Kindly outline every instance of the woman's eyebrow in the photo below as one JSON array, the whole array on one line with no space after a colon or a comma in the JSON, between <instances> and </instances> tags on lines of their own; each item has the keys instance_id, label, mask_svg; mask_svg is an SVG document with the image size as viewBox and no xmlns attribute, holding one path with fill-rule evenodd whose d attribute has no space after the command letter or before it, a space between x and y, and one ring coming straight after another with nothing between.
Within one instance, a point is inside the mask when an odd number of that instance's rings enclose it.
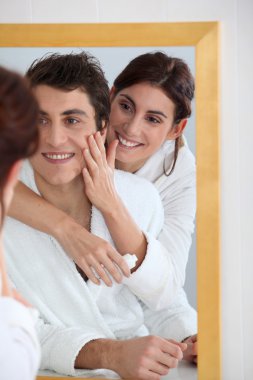
<instances>
[{"instance_id":1,"label":"woman's eyebrow","mask_svg":"<svg viewBox=\"0 0 253 380\"><path fill-rule=\"evenodd\" d=\"M167 115L162 112L163 111L155 110L148 110L147 113L150 113L160 115L164 117L165 118L167 118ZM131 104L136 108L135 102L134 101L129 95L125 94L120 94L120 96L122 96L128 99Z\"/></svg>"},{"instance_id":2,"label":"woman's eyebrow","mask_svg":"<svg viewBox=\"0 0 253 380\"><path fill-rule=\"evenodd\" d=\"M122 96L128 99L131 104L135 107L135 103L134 100L128 95L123 93L119 95Z\"/></svg>"},{"instance_id":3,"label":"woman's eyebrow","mask_svg":"<svg viewBox=\"0 0 253 380\"><path fill-rule=\"evenodd\" d=\"M48 113L42 110L39 110L39 114L43 116L49 115L48 114Z\"/></svg>"}]
</instances>

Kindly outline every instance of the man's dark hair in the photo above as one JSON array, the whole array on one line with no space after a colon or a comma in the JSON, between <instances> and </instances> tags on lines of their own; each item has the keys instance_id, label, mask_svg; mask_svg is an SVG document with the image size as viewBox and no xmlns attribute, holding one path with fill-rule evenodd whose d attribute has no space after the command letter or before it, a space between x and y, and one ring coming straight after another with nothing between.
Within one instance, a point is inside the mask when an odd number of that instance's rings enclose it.
<instances>
[{"instance_id":1,"label":"man's dark hair","mask_svg":"<svg viewBox=\"0 0 253 380\"><path fill-rule=\"evenodd\" d=\"M97 59L85 51L77 54L73 53L67 54L61 54L55 53L51 54L47 54L41 58L34 61L28 70L26 76L29 80L32 87L39 85L47 85L61 90L70 91L80 88L82 90L86 93L95 111L95 119L98 130L102 130L103 122L106 126L109 120L110 108L109 88L103 72Z\"/></svg>"}]
</instances>

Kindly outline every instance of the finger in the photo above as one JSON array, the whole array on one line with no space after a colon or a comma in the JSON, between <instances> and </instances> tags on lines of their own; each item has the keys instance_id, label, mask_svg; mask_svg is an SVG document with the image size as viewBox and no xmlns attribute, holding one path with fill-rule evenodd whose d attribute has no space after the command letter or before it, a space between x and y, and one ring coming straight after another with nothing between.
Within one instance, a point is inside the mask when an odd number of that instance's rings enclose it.
<instances>
[{"instance_id":1,"label":"finger","mask_svg":"<svg viewBox=\"0 0 253 380\"><path fill-rule=\"evenodd\" d=\"M193 362L197 365L198 359L197 355L193 358Z\"/></svg>"},{"instance_id":2,"label":"finger","mask_svg":"<svg viewBox=\"0 0 253 380\"><path fill-rule=\"evenodd\" d=\"M102 156L99 148L95 139L93 135L91 135L90 137L89 135L88 141L90 153L93 159L97 164L98 165L102 165L103 163Z\"/></svg>"},{"instance_id":3,"label":"finger","mask_svg":"<svg viewBox=\"0 0 253 380\"><path fill-rule=\"evenodd\" d=\"M104 265L104 267L107 271L117 283L121 283L122 279L122 275L118 267L107 257L105 257L102 264Z\"/></svg>"},{"instance_id":4,"label":"finger","mask_svg":"<svg viewBox=\"0 0 253 380\"><path fill-rule=\"evenodd\" d=\"M87 169L88 169L89 173L90 174L92 178L97 175L99 171L97 163L94 160L90 153L89 149L85 149L84 152L84 157Z\"/></svg>"},{"instance_id":5,"label":"finger","mask_svg":"<svg viewBox=\"0 0 253 380\"><path fill-rule=\"evenodd\" d=\"M170 367L152 359L147 361L146 366L152 374L153 373L158 374L158 375L163 376L167 375L169 371Z\"/></svg>"},{"instance_id":6,"label":"finger","mask_svg":"<svg viewBox=\"0 0 253 380\"><path fill-rule=\"evenodd\" d=\"M178 348L179 346L181 350L184 351L187 349L187 343L183 342L179 342L172 339L168 339L168 341L178 346Z\"/></svg>"},{"instance_id":7,"label":"finger","mask_svg":"<svg viewBox=\"0 0 253 380\"><path fill-rule=\"evenodd\" d=\"M178 365L178 361L180 360L174 357L170 355L172 354L165 353L160 351L158 351L154 357L155 361L155 362L159 363L165 367L168 368L176 368Z\"/></svg>"},{"instance_id":8,"label":"finger","mask_svg":"<svg viewBox=\"0 0 253 380\"><path fill-rule=\"evenodd\" d=\"M88 188L88 187L91 188L93 184L93 182L92 178L89 173L87 169L88 168L84 168L82 171L83 177L85 183L85 187Z\"/></svg>"},{"instance_id":9,"label":"finger","mask_svg":"<svg viewBox=\"0 0 253 380\"><path fill-rule=\"evenodd\" d=\"M115 166L116 152L119 141L117 140L113 140L109 145L107 149L107 162L109 166L113 169L115 168Z\"/></svg>"},{"instance_id":10,"label":"finger","mask_svg":"<svg viewBox=\"0 0 253 380\"><path fill-rule=\"evenodd\" d=\"M100 285L100 281L98 277L99 277L86 263L82 262L76 264L78 264L78 265L86 275L88 278L90 280L97 285Z\"/></svg>"},{"instance_id":11,"label":"finger","mask_svg":"<svg viewBox=\"0 0 253 380\"><path fill-rule=\"evenodd\" d=\"M128 265L121 255L118 252L114 251L115 252L111 252L108 254L110 258L118 267L122 272L125 275L123 276L129 277L131 274L131 272L128 266Z\"/></svg>"},{"instance_id":12,"label":"finger","mask_svg":"<svg viewBox=\"0 0 253 380\"><path fill-rule=\"evenodd\" d=\"M138 377L139 379L152 380L160 380L160 375L158 375L158 374L147 369L144 369L143 367L142 371L138 371ZM134 378L136 378L135 376Z\"/></svg>"},{"instance_id":13,"label":"finger","mask_svg":"<svg viewBox=\"0 0 253 380\"><path fill-rule=\"evenodd\" d=\"M106 163L106 152L104 142L102 138L102 136L100 132L99 131L95 133L95 138L98 148L100 151L103 162Z\"/></svg>"},{"instance_id":14,"label":"finger","mask_svg":"<svg viewBox=\"0 0 253 380\"><path fill-rule=\"evenodd\" d=\"M112 281L109 276L105 269L104 265L97 262L94 262L92 265L93 270L97 273L99 277L107 286L111 287L113 285Z\"/></svg>"},{"instance_id":15,"label":"finger","mask_svg":"<svg viewBox=\"0 0 253 380\"><path fill-rule=\"evenodd\" d=\"M183 354L181 348L180 349L179 345L173 343L168 340L164 340L164 344L162 346L162 350L163 352L168 354L179 360L181 360L183 358Z\"/></svg>"},{"instance_id":16,"label":"finger","mask_svg":"<svg viewBox=\"0 0 253 380\"><path fill-rule=\"evenodd\" d=\"M193 354L193 355L197 355L198 351L197 346L197 342L196 342L194 343L193 344L192 350Z\"/></svg>"}]
</instances>

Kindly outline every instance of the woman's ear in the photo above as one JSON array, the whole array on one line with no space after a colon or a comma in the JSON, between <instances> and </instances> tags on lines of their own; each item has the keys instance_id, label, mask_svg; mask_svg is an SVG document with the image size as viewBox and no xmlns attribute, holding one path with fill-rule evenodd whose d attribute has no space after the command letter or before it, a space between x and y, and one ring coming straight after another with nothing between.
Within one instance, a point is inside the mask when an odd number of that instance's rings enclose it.
<instances>
[{"instance_id":1,"label":"woman's ear","mask_svg":"<svg viewBox=\"0 0 253 380\"><path fill-rule=\"evenodd\" d=\"M182 119L180 122L174 125L173 126L169 132L167 136L167 139L170 140L174 140L178 137L181 136L187 123L187 119Z\"/></svg>"}]
</instances>

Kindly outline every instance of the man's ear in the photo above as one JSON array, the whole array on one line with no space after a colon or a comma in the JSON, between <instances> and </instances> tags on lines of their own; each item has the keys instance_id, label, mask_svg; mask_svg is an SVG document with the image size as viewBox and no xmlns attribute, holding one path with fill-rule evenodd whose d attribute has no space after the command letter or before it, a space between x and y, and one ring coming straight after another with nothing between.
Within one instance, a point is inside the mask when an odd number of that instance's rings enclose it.
<instances>
[{"instance_id":1,"label":"man's ear","mask_svg":"<svg viewBox=\"0 0 253 380\"><path fill-rule=\"evenodd\" d=\"M167 136L167 139L170 140L174 140L178 137L181 136L187 123L187 119L182 119L179 123L175 124L169 132Z\"/></svg>"}]
</instances>

